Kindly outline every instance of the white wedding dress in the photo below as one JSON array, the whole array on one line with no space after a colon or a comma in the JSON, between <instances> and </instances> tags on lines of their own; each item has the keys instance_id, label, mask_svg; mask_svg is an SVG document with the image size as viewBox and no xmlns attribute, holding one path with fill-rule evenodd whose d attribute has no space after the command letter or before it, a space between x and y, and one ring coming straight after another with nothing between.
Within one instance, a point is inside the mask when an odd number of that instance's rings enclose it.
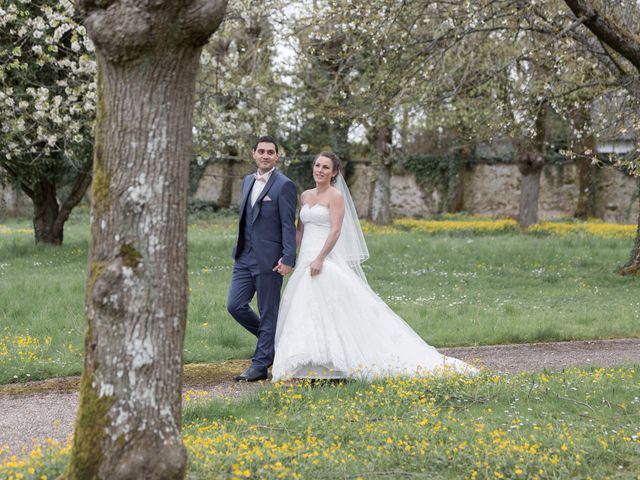
<instances>
[{"instance_id":1,"label":"white wedding dress","mask_svg":"<svg viewBox=\"0 0 640 480\"><path fill-rule=\"evenodd\" d=\"M283 294L278 317L275 341L275 355L272 371L273 382L293 378L359 378L369 380L380 377L440 374L449 371L472 374L477 370L459 360L441 355L436 349L428 345L406 322L393 312L363 280L333 251L326 257L320 274L311 277L309 266L323 247L330 230L329 208L319 204L312 206L304 204L300 212L300 219L304 224L304 233L296 267L290 278Z\"/></svg>"}]
</instances>

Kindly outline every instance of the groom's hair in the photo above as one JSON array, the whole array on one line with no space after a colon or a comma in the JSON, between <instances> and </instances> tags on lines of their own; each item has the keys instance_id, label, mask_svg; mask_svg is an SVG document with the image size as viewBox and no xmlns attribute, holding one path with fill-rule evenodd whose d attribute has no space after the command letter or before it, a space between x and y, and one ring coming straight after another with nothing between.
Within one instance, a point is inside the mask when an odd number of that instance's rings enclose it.
<instances>
[{"instance_id":1,"label":"groom's hair","mask_svg":"<svg viewBox=\"0 0 640 480\"><path fill-rule=\"evenodd\" d=\"M333 175L331 180L331 184L335 183L337 175L341 172L341 161L337 155L333 152L329 151L322 151L314 158L313 165L315 165L315 161L320 157L330 158L333 168L333 172L335 172L335 175Z\"/></svg>"},{"instance_id":2,"label":"groom's hair","mask_svg":"<svg viewBox=\"0 0 640 480\"><path fill-rule=\"evenodd\" d=\"M254 153L259 143L271 143L275 146L275 150L277 154L278 152L278 145L276 142L275 138L269 135L264 135L259 137L256 141L253 148Z\"/></svg>"}]
</instances>

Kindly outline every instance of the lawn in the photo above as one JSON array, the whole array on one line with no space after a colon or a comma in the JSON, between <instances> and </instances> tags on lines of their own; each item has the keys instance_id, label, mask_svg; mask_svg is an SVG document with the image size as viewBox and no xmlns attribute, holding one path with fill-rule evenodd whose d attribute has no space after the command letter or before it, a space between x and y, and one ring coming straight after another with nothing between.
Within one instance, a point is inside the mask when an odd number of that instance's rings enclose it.
<instances>
[{"instance_id":1,"label":"lawn","mask_svg":"<svg viewBox=\"0 0 640 480\"><path fill-rule=\"evenodd\" d=\"M372 288L428 342L437 347L446 346L625 337L640 337L640 299L637 294L638 279L618 276L615 269L626 260L633 241L633 228L597 224L595 229L560 228L557 223L534 232L520 232L511 221L449 221L439 222L400 220L391 228L364 227L372 258L363 265ZM81 373L84 327L84 292L89 231L87 212L78 212L67 225L63 247L34 246L29 221L0 221L0 384ZM189 226L189 266L190 298L185 351L185 362L210 362L251 356L256 342L226 312L226 297L231 271L230 253L235 235L235 219L230 216L216 216Z\"/></svg>"},{"instance_id":2,"label":"lawn","mask_svg":"<svg viewBox=\"0 0 640 480\"><path fill-rule=\"evenodd\" d=\"M640 371L635 367L621 367L613 369L574 369L561 372L544 372L502 376L485 372L473 378L454 376L442 378L396 379L369 384L357 382L340 384L320 383L280 384L236 401L211 400L195 392L186 393L182 435L189 454L188 479L247 478L274 479L365 479L382 478L495 479L636 478L640 473L640 400L637 386L640 382ZM0 474L5 478L41 479L58 477L68 460L69 446L51 442L47 447L35 450L23 458L3 458L0 450Z\"/></svg>"}]
</instances>

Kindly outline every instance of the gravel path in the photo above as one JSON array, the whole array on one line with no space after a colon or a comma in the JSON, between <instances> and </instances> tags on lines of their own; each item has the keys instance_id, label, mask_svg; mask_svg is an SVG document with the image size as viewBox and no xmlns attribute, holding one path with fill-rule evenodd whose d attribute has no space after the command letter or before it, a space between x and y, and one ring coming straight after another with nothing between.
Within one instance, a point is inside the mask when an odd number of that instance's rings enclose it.
<instances>
[{"instance_id":1,"label":"gravel path","mask_svg":"<svg viewBox=\"0 0 640 480\"><path fill-rule=\"evenodd\" d=\"M640 364L640 338L593 341L584 341L448 348L438 349L444 354L500 372L511 373L547 369L554 370L570 367L584 366L605 367L629 364ZM50 438L64 443L72 432L78 398L77 392L71 393L47 392L34 394L8 395L0 386L0 457L13 454L20 455ZM186 387L185 391L190 389L208 392L207 396L223 398L234 398L259 388L264 388L264 384L239 384L229 380L205 387Z\"/></svg>"}]
</instances>

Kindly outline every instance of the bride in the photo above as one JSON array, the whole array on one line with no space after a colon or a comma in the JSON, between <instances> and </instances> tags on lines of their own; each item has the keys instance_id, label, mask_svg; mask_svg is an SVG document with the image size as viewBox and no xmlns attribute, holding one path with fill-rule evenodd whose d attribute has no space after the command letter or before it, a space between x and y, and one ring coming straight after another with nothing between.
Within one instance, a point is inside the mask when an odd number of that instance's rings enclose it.
<instances>
[{"instance_id":1,"label":"bride","mask_svg":"<svg viewBox=\"0 0 640 480\"><path fill-rule=\"evenodd\" d=\"M313 162L313 176L317 187L302 192L297 235L297 240L300 250L296 267L288 282L280 305L275 338L275 355L272 371L273 382L293 378L354 378L371 379L380 377L440 374L446 371L474 374L476 370L460 360L443 356L430 346L381 300L369 286L360 265L369 256L351 197L341 174L339 158L333 152L321 152Z\"/></svg>"}]
</instances>

